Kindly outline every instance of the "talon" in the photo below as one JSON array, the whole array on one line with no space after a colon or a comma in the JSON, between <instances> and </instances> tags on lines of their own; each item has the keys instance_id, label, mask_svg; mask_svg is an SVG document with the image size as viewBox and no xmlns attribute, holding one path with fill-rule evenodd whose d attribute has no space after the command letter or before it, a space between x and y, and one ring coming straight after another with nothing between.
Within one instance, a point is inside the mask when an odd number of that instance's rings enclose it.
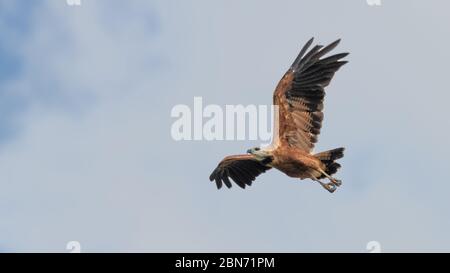
<instances>
[{"instance_id":1,"label":"talon","mask_svg":"<svg viewBox=\"0 0 450 273\"><path fill-rule=\"evenodd\" d=\"M319 170L322 174L323 175L327 178L328 178L330 182L339 187L339 186L343 185L342 184L341 180L337 179L334 178L322 170L320 168Z\"/></svg>"},{"instance_id":2,"label":"talon","mask_svg":"<svg viewBox=\"0 0 450 273\"><path fill-rule=\"evenodd\" d=\"M331 182L334 182L332 183L339 187L340 186L342 185L342 181L338 179L335 179Z\"/></svg>"},{"instance_id":3,"label":"talon","mask_svg":"<svg viewBox=\"0 0 450 273\"><path fill-rule=\"evenodd\" d=\"M329 184L325 184L325 188L331 193L332 193L337 189L336 185L332 183L327 183Z\"/></svg>"},{"instance_id":4,"label":"talon","mask_svg":"<svg viewBox=\"0 0 450 273\"><path fill-rule=\"evenodd\" d=\"M331 193L332 193L337 189L336 185L335 185L332 183L324 183L320 181L318 181L322 186L323 187L328 191Z\"/></svg>"}]
</instances>

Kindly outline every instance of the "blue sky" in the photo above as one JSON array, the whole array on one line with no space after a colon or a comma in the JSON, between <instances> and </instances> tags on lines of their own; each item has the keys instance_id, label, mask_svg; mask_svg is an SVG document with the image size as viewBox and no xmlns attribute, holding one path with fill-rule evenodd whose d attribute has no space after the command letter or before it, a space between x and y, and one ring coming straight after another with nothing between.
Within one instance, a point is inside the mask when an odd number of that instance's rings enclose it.
<instances>
[{"instance_id":1,"label":"blue sky","mask_svg":"<svg viewBox=\"0 0 450 273\"><path fill-rule=\"evenodd\" d=\"M85 0L80 7L70 7L63 1L4 1L0 3L0 171L0 249L4 251L65 251L66 242L78 240L84 251L347 251L365 252L366 242L378 240L384 251L449 251L450 241L446 231L450 228L447 175L450 130L448 118L447 65L449 58L448 4L441 1L383 1L381 7L370 7L363 1L191 1L127 1ZM345 146L347 151L338 175L345 185L332 196L313 182L293 180L275 171L262 175L252 187L244 191L237 188L219 191L208 180L209 174L223 156L243 152L259 143L254 141L174 142L170 135L172 106L179 104L192 105L194 96L202 96L205 104L270 104L273 88L305 42L313 35L322 44L343 38L338 50L351 52L349 63L338 73L327 91L324 125L316 151Z\"/></svg>"}]
</instances>

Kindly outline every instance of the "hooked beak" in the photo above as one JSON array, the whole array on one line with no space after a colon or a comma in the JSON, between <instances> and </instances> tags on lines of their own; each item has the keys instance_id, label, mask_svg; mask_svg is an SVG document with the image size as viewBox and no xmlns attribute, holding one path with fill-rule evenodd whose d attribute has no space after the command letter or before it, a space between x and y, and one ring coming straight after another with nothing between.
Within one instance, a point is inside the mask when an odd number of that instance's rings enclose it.
<instances>
[{"instance_id":1,"label":"hooked beak","mask_svg":"<svg viewBox=\"0 0 450 273\"><path fill-rule=\"evenodd\" d=\"M252 149L248 149L247 152L249 154L253 153L252 152Z\"/></svg>"}]
</instances>

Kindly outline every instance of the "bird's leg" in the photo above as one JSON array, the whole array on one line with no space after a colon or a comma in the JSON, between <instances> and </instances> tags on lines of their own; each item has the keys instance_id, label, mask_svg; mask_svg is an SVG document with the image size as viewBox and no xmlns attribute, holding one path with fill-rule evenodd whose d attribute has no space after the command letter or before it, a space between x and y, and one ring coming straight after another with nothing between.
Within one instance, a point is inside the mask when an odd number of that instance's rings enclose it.
<instances>
[{"instance_id":1,"label":"bird's leg","mask_svg":"<svg viewBox=\"0 0 450 273\"><path fill-rule=\"evenodd\" d=\"M336 185L332 183L325 183L313 177L311 179L317 182L324 188L331 193L333 193L336 189Z\"/></svg>"},{"instance_id":2,"label":"bird's leg","mask_svg":"<svg viewBox=\"0 0 450 273\"><path fill-rule=\"evenodd\" d=\"M341 180L334 178L329 175L324 171L320 169L319 168L320 173L321 173L329 179L334 185L338 186L338 187L342 185L342 184Z\"/></svg>"}]
</instances>

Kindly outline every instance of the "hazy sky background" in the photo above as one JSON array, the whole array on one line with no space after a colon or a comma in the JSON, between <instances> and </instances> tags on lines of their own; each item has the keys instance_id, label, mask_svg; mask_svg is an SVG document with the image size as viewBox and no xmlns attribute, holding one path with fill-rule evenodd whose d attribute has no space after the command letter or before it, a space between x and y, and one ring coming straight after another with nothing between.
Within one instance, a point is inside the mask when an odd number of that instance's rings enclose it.
<instances>
[{"instance_id":1,"label":"hazy sky background","mask_svg":"<svg viewBox=\"0 0 450 273\"><path fill-rule=\"evenodd\" d=\"M383 251L450 251L449 144L448 74L450 59L449 1L385 0L380 7L370 7L364 0L334 1L206 1L82 0L81 7L68 6L64 0L32 1L0 0L0 251L65 251L67 241L80 241L83 251L346 251L365 252L367 241L380 241ZM218 191L207 178L218 162L226 154L241 153L257 145L258 141L173 141L170 135L172 107L177 104L193 105L193 96L202 96L205 104L270 104L273 89L304 43L313 35L321 45L342 38L338 51L350 51L349 63L338 72L327 92L324 125L316 151L343 146L347 148L339 174L345 185L331 195L314 182L294 180L274 170L260 177L252 187Z\"/></svg>"}]
</instances>

